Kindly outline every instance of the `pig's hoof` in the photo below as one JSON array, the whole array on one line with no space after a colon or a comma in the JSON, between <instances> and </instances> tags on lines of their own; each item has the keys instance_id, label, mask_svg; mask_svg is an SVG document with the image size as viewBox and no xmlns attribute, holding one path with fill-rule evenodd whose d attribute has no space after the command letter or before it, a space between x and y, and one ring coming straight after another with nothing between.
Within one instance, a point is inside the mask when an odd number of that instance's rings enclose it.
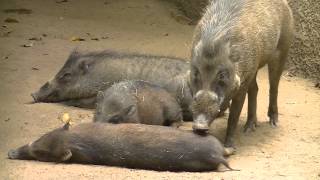
<instances>
[{"instance_id":1,"label":"pig's hoof","mask_svg":"<svg viewBox=\"0 0 320 180\"><path fill-rule=\"evenodd\" d=\"M270 124L272 128L277 128L277 123L271 120L270 119L269 124Z\"/></svg>"},{"instance_id":2,"label":"pig's hoof","mask_svg":"<svg viewBox=\"0 0 320 180\"><path fill-rule=\"evenodd\" d=\"M277 126L278 119L274 117L270 117L269 124L270 124L272 128L276 128Z\"/></svg>"},{"instance_id":3,"label":"pig's hoof","mask_svg":"<svg viewBox=\"0 0 320 180\"><path fill-rule=\"evenodd\" d=\"M244 128L244 133L247 133L251 131L252 132L254 132L258 126L257 123L257 121L254 121L248 120L245 125Z\"/></svg>"},{"instance_id":4,"label":"pig's hoof","mask_svg":"<svg viewBox=\"0 0 320 180\"><path fill-rule=\"evenodd\" d=\"M236 153L236 149L233 147L224 147L224 150L223 155L226 156L234 155Z\"/></svg>"},{"instance_id":5,"label":"pig's hoof","mask_svg":"<svg viewBox=\"0 0 320 180\"><path fill-rule=\"evenodd\" d=\"M174 128L178 128L184 124L181 122L175 122L170 125L170 126Z\"/></svg>"},{"instance_id":6,"label":"pig's hoof","mask_svg":"<svg viewBox=\"0 0 320 180\"><path fill-rule=\"evenodd\" d=\"M223 155L226 156L230 156L235 154L236 153L236 149L233 147L224 147L224 150Z\"/></svg>"},{"instance_id":7,"label":"pig's hoof","mask_svg":"<svg viewBox=\"0 0 320 180\"><path fill-rule=\"evenodd\" d=\"M220 111L217 116L217 117L221 117L225 116L225 111Z\"/></svg>"}]
</instances>

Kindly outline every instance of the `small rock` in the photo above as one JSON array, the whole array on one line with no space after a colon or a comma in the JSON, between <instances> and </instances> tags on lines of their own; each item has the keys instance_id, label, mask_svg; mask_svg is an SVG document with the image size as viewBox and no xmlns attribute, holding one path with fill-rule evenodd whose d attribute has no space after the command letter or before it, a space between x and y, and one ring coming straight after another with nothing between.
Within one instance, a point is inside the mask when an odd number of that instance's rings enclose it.
<instances>
[{"instance_id":1,"label":"small rock","mask_svg":"<svg viewBox=\"0 0 320 180\"><path fill-rule=\"evenodd\" d=\"M40 69L36 67L32 67L32 70L38 70Z\"/></svg>"},{"instance_id":2,"label":"small rock","mask_svg":"<svg viewBox=\"0 0 320 180\"><path fill-rule=\"evenodd\" d=\"M2 25L3 28L7 28L9 26L5 25Z\"/></svg>"},{"instance_id":3,"label":"small rock","mask_svg":"<svg viewBox=\"0 0 320 180\"><path fill-rule=\"evenodd\" d=\"M315 84L316 89L317 88L320 88L320 82L319 82Z\"/></svg>"},{"instance_id":4,"label":"small rock","mask_svg":"<svg viewBox=\"0 0 320 180\"><path fill-rule=\"evenodd\" d=\"M4 21L4 22L9 23L19 23L19 21L13 18L6 18Z\"/></svg>"},{"instance_id":5,"label":"small rock","mask_svg":"<svg viewBox=\"0 0 320 180\"><path fill-rule=\"evenodd\" d=\"M22 47L32 47L33 45L33 43L29 43L31 44L24 44L20 46Z\"/></svg>"},{"instance_id":6,"label":"small rock","mask_svg":"<svg viewBox=\"0 0 320 180\"><path fill-rule=\"evenodd\" d=\"M47 37L47 34L43 33L42 35L43 37Z\"/></svg>"},{"instance_id":7,"label":"small rock","mask_svg":"<svg viewBox=\"0 0 320 180\"><path fill-rule=\"evenodd\" d=\"M4 56L5 57L1 58L5 60L9 58L9 56Z\"/></svg>"},{"instance_id":8,"label":"small rock","mask_svg":"<svg viewBox=\"0 0 320 180\"><path fill-rule=\"evenodd\" d=\"M165 32L164 36L168 36L170 34L166 33Z\"/></svg>"},{"instance_id":9,"label":"small rock","mask_svg":"<svg viewBox=\"0 0 320 180\"><path fill-rule=\"evenodd\" d=\"M12 119L8 118L3 121L7 122L11 120Z\"/></svg>"}]
</instances>

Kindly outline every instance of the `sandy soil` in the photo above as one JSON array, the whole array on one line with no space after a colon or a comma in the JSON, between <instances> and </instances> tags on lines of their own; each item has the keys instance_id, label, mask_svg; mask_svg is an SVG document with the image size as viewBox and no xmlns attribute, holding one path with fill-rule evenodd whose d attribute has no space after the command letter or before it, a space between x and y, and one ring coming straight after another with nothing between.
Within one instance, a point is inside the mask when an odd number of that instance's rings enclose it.
<instances>
[{"instance_id":1,"label":"sandy soil","mask_svg":"<svg viewBox=\"0 0 320 180\"><path fill-rule=\"evenodd\" d=\"M134 0L111 1L93 0L89 1L81 0L58 3L52 0L1 0L0 5L0 85L0 179L152 179L270 179L320 179L320 90L313 88L311 83L303 79L283 76L281 84L279 99L280 119L279 128L273 129L268 125L267 120L268 87L266 69L261 70L258 78L260 87L258 103L258 109L259 127L256 132L242 133L242 129L246 116L246 106L243 111L236 139L237 153L229 158L230 166L242 170L238 172L179 173L147 171L113 167L70 164L68 165L30 161L7 160L7 150L29 142L46 132L62 125L58 117L65 112L69 112L76 123L90 121L93 111L54 104L25 104L31 100L30 93L34 91L47 80L55 74L63 64L71 50L77 47L83 50L99 50L110 48L127 51L182 57L188 58L193 27L184 22L176 8L168 3L156 0ZM224 136L227 116L218 119L212 126L211 132L222 140ZM22 14L6 13L1 10L10 8L25 8L33 10L31 14ZM7 17L18 19L19 23L3 23ZM86 40L81 42L72 42L71 37L80 37ZM27 39L40 36L42 41L32 41ZM33 47L20 47L31 43ZM190 123L186 123L185 127L190 129ZM99 41L91 40L91 38L99 38Z\"/></svg>"}]
</instances>

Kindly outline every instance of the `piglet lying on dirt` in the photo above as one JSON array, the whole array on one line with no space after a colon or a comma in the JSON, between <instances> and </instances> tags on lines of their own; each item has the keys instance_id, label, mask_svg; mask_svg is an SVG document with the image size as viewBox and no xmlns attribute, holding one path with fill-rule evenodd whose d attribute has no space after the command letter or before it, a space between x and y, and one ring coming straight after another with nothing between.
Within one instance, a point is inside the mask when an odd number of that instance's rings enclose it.
<instances>
[{"instance_id":1,"label":"piglet lying on dirt","mask_svg":"<svg viewBox=\"0 0 320 180\"><path fill-rule=\"evenodd\" d=\"M44 135L37 140L29 144L23 146L15 150L11 150L7 153L10 159L17 159L34 160L56 162L68 162L117 166L165 171L205 171L216 170L219 164L223 164L230 169L231 169L223 156L223 147L219 141L214 137L209 135L205 136L201 136L194 133L168 127L138 124L122 124L100 123L84 123L71 128L68 122L65 126L52 131Z\"/></svg>"},{"instance_id":2,"label":"piglet lying on dirt","mask_svg":"<svg viewBox=\"0 0 320 180\"><path fill-rule=\"evenodd\" d=\"M154 85L145 81L138 80L136 81L124 81L113 85L104 92L100 91L97 98L97 107L94 121L114 123L137 123L155 125L170 125L178 127L182 122L182 111L176 99L168 92L164 89L156 85Z\"/></svg>"}]
</instances>

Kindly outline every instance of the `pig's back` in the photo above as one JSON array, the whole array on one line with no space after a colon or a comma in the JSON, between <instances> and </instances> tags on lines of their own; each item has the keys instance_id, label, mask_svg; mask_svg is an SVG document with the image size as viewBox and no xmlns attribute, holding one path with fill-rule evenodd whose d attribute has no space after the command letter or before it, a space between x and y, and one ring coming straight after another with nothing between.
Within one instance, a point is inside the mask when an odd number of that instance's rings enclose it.
<instances>
[{"instance_id":1,"label":"pig's back","mask_svg":"<svg viewBox=\"0 0 320 180\"><path fill-rule=\"evenodd\" d=\"M94 154L102 154L104 159L100 159L99 165L104 160L103 164L147 169L164 170L176 170L174 171L185 170L195 171L200 170L211 170L215 168L214 166L209 166L205 163L206 159L210 159L211 155L222 157L223 148L220 142L213 136L204 136L197 135L191 132L184 131L169 127L135 124L122 124L94 123L89 123L87 124L82 124L72 129L71 132L78 134L82 137L89 137L91 145L97 143L96 149L100 150Z\"/></svg>"}]
</instances>

